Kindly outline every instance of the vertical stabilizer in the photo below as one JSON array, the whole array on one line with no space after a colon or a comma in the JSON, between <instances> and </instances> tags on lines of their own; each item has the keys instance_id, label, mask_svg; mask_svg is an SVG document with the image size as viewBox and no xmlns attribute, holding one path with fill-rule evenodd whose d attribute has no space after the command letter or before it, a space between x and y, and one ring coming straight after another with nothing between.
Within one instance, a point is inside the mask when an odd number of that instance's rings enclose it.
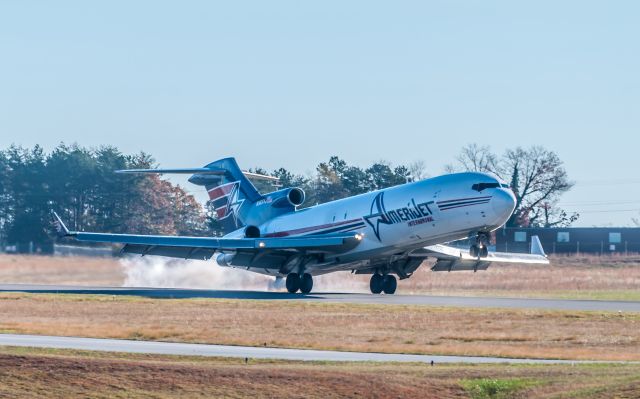
<instances>
[{"instance_id":1,"label":"vertical stabilizer","mask_svg":"<svg viewBox=\"0 0 640 399\"><path fill-rule=\"evenodd\" d=\"M241 170L234 158L226 158L211 163L205 166L202 172L196 173L189 178L189 182L197 185L204 186L214 207L217 218L220 222L225 234L245 226L247 217L253 206L262 196Z\"/></svg>"}]
</instances>

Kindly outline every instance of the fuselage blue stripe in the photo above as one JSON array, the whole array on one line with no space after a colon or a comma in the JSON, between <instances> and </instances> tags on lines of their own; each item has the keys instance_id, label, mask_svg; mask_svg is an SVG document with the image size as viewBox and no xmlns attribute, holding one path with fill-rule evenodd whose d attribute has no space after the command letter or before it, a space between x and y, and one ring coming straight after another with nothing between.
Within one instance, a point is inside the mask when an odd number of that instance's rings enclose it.
<instances>
[{"instance_id":1,"label":"fuselage blue stripe","mask_svg":"<svg viewBox=\"0 0 640 399\"><path fill-rule=\"evenodd\" d=\"M463 201L462 201L454 203L450 203L445 205L439 205L437 206L441 209L445 209L462 205L472 205L488 203L491 199L488 199L484 200Z\"/></svg>"}]
</instances>

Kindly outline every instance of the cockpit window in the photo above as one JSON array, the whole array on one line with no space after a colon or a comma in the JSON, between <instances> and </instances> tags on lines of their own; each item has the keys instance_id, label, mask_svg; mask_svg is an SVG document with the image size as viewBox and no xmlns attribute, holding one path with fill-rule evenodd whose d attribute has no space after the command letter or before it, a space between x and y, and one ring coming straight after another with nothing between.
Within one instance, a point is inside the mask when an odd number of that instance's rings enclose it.
<instances>
[{"instance_id":1,"label":"cockpit window","mask_svg":"<svg viewBox=\"0 0 640 399\"><path fill-rule=\"evenodd\" d=\"M501 184L496 182L492 183L477 183L472 185L472 189L479 192L489 188L497 188L501 186Z\"/></svg>"},{"instance_id":2,"label":"cockpit window","mask_svg":"<svg viewBox=\"0 0 640 399\"><path fill-rule=\"evenodd\" d=\"M503 188L510 188L510 186L508 184L504 183L502 183L501 186Z\"/></svg>"}]
</instances>

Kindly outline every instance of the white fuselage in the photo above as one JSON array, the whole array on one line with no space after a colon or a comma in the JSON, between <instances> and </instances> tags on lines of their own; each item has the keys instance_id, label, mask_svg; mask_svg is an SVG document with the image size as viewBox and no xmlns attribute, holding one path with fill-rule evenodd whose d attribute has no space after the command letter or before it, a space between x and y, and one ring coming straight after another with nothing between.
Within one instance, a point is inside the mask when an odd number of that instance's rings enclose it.
<instances>
[{"instance_id":1,"label":"white fuselage","mask_svg":"<svg viewBox=\"0 0 640 399\"><path fill-rule=\"evenodd\" d=\"M259 226L262 237L274 237L329 234L348 232L358 233L363 236L361 243L349 252L335 256L329 256L321 263L309 266L311 274L319 274L336 270L366 268L371 259L401 256L417 248L474 236L479 232L493 231L503 225L511 215L515 206L515 199L511 190L494 176L482 173L468 172L440 176L318 205L274 218ZM477 185L484 184L488 189ZM240 234L235 232L228 236Z\"/></svg>"}]
</instances>

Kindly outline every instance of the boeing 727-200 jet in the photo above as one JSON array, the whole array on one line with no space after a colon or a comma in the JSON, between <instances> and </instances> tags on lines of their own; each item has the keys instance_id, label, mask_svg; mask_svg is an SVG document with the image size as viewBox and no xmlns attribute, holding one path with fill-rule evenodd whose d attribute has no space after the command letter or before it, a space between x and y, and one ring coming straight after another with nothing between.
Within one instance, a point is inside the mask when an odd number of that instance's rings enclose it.
<instances>
[{"instance_id":1,"label":"boeing 727-200 jet","mask_svg":"<svg viewBox=\"0 0 640 399\"><path fill-rule=\"evenodd\" d=\"M286 277L286 287L289 292L309 293L313 286L313 276L338 271L349 270L358 274L371 274L370 287L372 293L394 294L397 286L396 275L401 279L409 278L428 257L436 259L432 271L483 270L494 262L534 263L547 264L547 259L537 237L532 237L530 254L488 252L489 234L503 225L511 216L516 204L515 197L507 184L491 174L472 172L450 174L397 186L301 209L306 194L299 188L288 188L262 195L249 180L250 174L241 170L233 157L212 162L201 169L143 169L118 171L124 173L191 173L190 182L205 187L226 235L222 237L202 237L114 234L69 231L56 213L57 230L60 234L82 241L124 244L122 252L135 254L206 260L214 257L219 265L240 268L280 278ZM473 243L468 250L445 245L450 241L471 238Z\"/></svg>"}]
</instances>

